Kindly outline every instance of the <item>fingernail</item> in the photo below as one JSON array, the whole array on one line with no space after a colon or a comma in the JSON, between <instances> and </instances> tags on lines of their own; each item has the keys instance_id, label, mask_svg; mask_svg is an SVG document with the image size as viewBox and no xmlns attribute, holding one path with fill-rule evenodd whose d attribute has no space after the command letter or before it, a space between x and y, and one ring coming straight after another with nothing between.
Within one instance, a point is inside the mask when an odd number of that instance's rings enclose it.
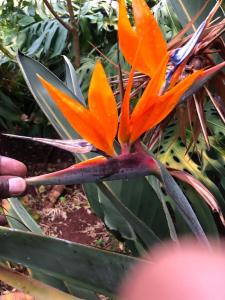
<instances>
[{"instance_id":1,"label":"fingernail","mask_svg":"<svg viewBox=\"0 0 225 300\"><path fill-rule=\"evenodd\" d=\"M23 193L26 188L26 184L24 180L22 178L18 177L13 177L15 178L10 178L9 181L9 193L13 195L17 195Z\"/></svg>"}]
</instances>

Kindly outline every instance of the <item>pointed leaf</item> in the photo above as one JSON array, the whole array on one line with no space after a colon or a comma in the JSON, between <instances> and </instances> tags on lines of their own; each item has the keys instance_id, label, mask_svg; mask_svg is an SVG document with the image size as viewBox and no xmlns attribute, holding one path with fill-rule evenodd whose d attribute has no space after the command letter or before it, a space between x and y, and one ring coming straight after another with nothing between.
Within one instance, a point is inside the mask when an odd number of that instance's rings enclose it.
<instances>
[{"instance_id":1,"label":"pointed leaf","mask_svg":"<svg viewBox=\"0 0 225 300\"><path fill-rule=\"evenodd\" d=\"M30 231L37 234L42 235L43 233L38 225L24 208L19 199L15 198L11 198L3 200L3 208L6 213L7 220L11 228L18 230L17 229L24 231ZM56 288L64 292L68 292L67 286L65 285L66 283L61 280L42 272L36 271L29 269L29 273L31 274L32 278L36 279L46 284ZM78 294L73 294L76 295Z\"/></svg>"},{"instance_id":2,"label":"pointed leaf","mask_svg":"<svg viewBox=\"0 0 225 300\"><path fill-rule=\"evenodd\" d=\"M77 77L76 71L73 66L69 59L65 56L63 54L63 56L65 63L66 82L66 86L72 91L73 94L78 96L78 98L83 105L86 105L85 100L80 87L78 78Z\"/></svg>"},{"instance_id":3,"label":"pointed leaf","mask_svg":"<svg viewBox=\"0 0 225 300\"><path fill-rule=\"evenodd\" d=\"M70 139L75 139L79 137L69 123L58 109L55 109L55 105L46 91L38 79L36 75L37 73L56 86L62 91L66 94L70 96L74 100L79 100L78 96L74 96L70 90L52 73L43 66L43 65L29 57L19 52L17 56L18 62L27 84L31 91L35 99L47 117L51 122L53 126L60 135L65 138Z\"/></svg>"},{"instance_id":4,"label":"pointed leaf","mask_svg":"<svg viewBox=\"0 0 225 300\"><path fill-rule=\"evenodd\" d=\"M129 210L115 194L106 183L100 183L99 186L101 190L108 198L112 203L118 210L125 219L131 226L131 227L141 239L144 243L146 247L150 247L160 242L160 240L150 228L133 213Z\"/></svg>"},{"instance_id":5,"label":"pointed leaf","mask_svg":"<svg viewBox=\"0 0 225 300\"><path fill-rule=\"evenodd\" d=\"M184 219L194 234L198 239L203 241L206 245L208 245L208 241L206 236L193 210L187 199L183 193L178 185L164 166L160 163L158 163L158 165L160 169L160 173L163 184L168 195L172 198L176 205L176 206L182 215Z\"/></svg>"}]
</instances>

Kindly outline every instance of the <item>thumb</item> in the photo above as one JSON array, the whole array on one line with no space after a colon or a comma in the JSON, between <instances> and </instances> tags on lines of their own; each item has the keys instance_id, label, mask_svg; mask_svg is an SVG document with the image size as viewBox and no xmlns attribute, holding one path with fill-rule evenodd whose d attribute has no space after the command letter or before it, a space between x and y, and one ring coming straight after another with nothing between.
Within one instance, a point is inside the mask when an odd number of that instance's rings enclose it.
<instances>
[{"instance_id":1,"label":"thumb","mask_svg":"<svg viewBox=\"0 0 225 300\"><path fill-rule=\"evenodd\" d=\"M13 177L5 176L1 176L0 179L0 198L4 199L5 198L12 196L18 195L24 192L26 188L26 183L24 179L19 177Z\"/></svg>"}]
</instances>

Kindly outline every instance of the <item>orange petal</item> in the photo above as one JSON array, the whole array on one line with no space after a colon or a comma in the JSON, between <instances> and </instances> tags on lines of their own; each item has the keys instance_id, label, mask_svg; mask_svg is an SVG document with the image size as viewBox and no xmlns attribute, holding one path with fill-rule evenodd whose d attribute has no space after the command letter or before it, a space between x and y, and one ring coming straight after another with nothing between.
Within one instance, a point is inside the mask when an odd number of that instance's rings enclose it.
<instances>
[{"instance_id":1,"label":"orange petal","mask_svg":"<svg viewBox=\"0 0 225 300\"><path fill-rule=\"evenodd\" d=\"M167 53L159 65L158 68L153 77L148 84L143 94L136 105L132 113L132 118L136 118L139 115L143 114L143 112L147 110L149 105L152 105L152 100L149 99L156 99L152 96L158 96L160 92L160 90L163 86L165 81L166 71L168 61L169 57L169 54Z\"/></svg>"},{"instance_id":2,"label":"orange petal","mask_svg":"<svg viewBox=\"0 0 225 300\"><path fill-rule=\"evenodd\" d=\"M132 131L130 141L132 143L136 141L143 133L152 128L161 122L173 109L181 97L185 92L203 72L202 70L199 70L187 77L179 83L172 89L162 96L155 96L149 98L149 102L151 103L146 111L145 110L142 114L135 117L131 115L131 129Z\"/></svg>"},{"instance_id":3,"label":"orange petal","mask_svg":"<svg viewBox=\"0 0 225 300\"><path fill-rule=\"evenodd\" d=\"M92 113L77 101L71 98L67 95L63 93L41 77L41 76L37 75L39 78L42 84L46 89L53 100L74 129L85 139L94 145L96 148L101 150L108 154L113 156L115 153L113 147L108 142L104 135L101 131L101 125L98 120Z\"/></svg>"},{"instance_id":4,"label":"orange petal","mask_svg":"<svg viewBox=\"0 0 225 300\"><path fill-rule=\"evenodd\" d=\"M124 56L129 64L132 65L134 59L136 54L137 47L140 42L143 38L138 36L136 32L132 27L129 20L125 4L125 0L120 0L119 3L119 9L118 30L118 36L120 48ZM149 65L148 62L147 58L143 57L142 53L139 50L138 56L136 60L136 68L143 73L146 74L150 75Z\"/></svg>"},{"instance_id":5,"label":"orange petal","mask_svg":"<svg viewBox=\"0 0 225 300\"><path fill-rule=\"evenodd\" d=\"M133 66L130 72L129 78L125 93L121 109L120 124L118 132L118 139L121 145L125 144L129 141L130 133L130 96L133 82L134 72L134 68Z\"/></svg>"},{"instance_id":6,"label":"orange petal","mask_svg":"<svg viewBox=\"0 0 225 300\"><path fill-rule=\"evenodd\" d=\"M101 131L108 143L112 146L117 132L118 122L118 113L116 100L114 96L113 92L109 84L105 73L100 61L97 61L91 80L88 95L88 103L90 112L95 116L101 126Z\"/></svg>"},{"instance_id":7,"label":"orange petal","mask_svg":"<svg viewBox=\"0 0 225 300\"><path fill-rule=\"evenodd\" d=\"M148 74L152 77L160 64L162 59L166 55L167 51L167 45L159 26L156 21L152 13L145 0L132 0L132 3L137 34L139 38L143 38L142 42L142 46L140 50L143 57L148 65L150 71Z\"/></svg>"}]
</instances>

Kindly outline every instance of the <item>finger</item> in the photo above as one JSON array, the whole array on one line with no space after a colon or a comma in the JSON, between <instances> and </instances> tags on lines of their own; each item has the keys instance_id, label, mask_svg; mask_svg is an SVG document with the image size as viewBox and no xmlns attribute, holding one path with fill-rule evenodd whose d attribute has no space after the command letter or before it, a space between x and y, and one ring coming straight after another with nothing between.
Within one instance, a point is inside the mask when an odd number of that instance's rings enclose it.
<instances>
[{"instance_id":1,"label":"finger","mask_svg":"<svg viewBox=\"0 0 225 300\"><path fill-rule=\"evenodd\" d=\"M26 175L27 171L27 169L25 165L21 162L14 159L3 156L0 156L0 175L13 175L23 177Z\"/></svg>"},{"instance_id":2,"label":"finger","mask_svg":"<svg viewBox=\"0 0 225 300\"><path fill-rule=\"evenodd\" d=\"M15 177L1 176L0 179L0 198L6 198L11 196L15 196L20 194L24 192L26 188L26 183L24 179L19 177Z\"/></svg>"}]
</instances>

